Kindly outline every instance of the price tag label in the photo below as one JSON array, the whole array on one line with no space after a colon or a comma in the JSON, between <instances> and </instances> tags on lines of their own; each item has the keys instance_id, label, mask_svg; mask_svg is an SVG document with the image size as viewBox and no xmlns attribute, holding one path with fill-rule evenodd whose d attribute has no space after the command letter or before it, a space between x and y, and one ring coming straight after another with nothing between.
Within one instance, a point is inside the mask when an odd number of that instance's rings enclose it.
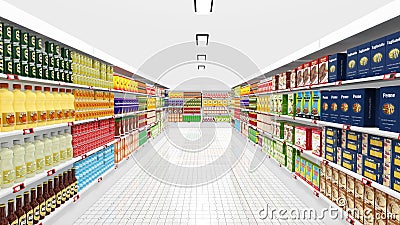
<instances>
[{"instance_id":1,"label":"price tag label","mask_svg":"<svg viewBox=\"0 0 400 225\"><path fill-rule=\"evenodd\" d=\"M50 169L52 170L47 171L47 176L51 176L55 174L56 172L56 170L54 169Z\"/></svg>"},{"instance_id":2,"label":"price tag label","mask_svg":"<svg viewBox=\"0 0 400 225\"><path fill-rule=\"evenodd\" d=\"M392 80L396 79L396 73L391 73L383 75L383 80Z\"/></svg>"},{"instance_id":3,"label":"price tag label","mask_svg":"<svg viewBox=\"0 0 400 225\"><path fill-rule=\"evenodd\" d=\"M81 196L78 195L74 196L73 201L76 202L80 197Z\"/></svg>"},{"instance_id":4,"label":"price tag label","mask_svg":"<svg viewBox=\"0 0 400 225\"><path fill-rule=\"evenodd\" d=\"M28 129L23 129L23 135L32 134L34 133L34 129L32 128L26 128Z\"/></svg>"},{"instance_id":5,"label":"price tag label","mask_svg":"<svg viewBox=\"0 0 400 225\"><path fill-rule=\"evenodd\" d=\"M337 81L333 84L336 86L341 86L342 85L342 81Z\"/></svg>"},{"instance_id":6,"label":"price tag label","mask_svg":"<svg viewBox=\"0 0 400 225\"><path fill-rule=\"evenodd\" d=\"M101 177L100 177L98 178L98 182L100 182L104 179Z\"/></svg>"},{"instance_id":7,"label":"price tag label","mask_svg":"<svg viewBox=\"0 0 400 225\"><path fill-rule=\"evenodd\" d=\"M370 187L372 185L372 181L369 180L365 178L362 178L362 183L365 185Z\"/></svg>"},{"instance_id":8,"label":"price tag label","mask_svg":"<svg viewBox=\"0 0 400 225\"><path fill-rule=\"evenodd\" d=\"M22 183L18 185L13 187L13 193L16 193L24 189L25 188L25 184L23 183Z\"/></svg>"},{"instance_id":9,"label":"price tag label","mask_svg":"<svg viewBox=\"0 0 400 225\"><path fill-rule=\"evenodd\" d=\"M8 80L19 80L19 79L18 75L8 74L6 74Z\"/></svg>"}]
</instances>

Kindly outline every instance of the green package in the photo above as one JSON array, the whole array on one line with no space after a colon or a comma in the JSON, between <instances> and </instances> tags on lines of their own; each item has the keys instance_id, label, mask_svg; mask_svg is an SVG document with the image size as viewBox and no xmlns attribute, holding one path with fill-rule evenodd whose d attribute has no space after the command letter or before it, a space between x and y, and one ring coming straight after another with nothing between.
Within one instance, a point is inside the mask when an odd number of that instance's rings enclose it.
<instances>
[{"instance_id":1,"label":"green package","mask_svg":"<svg viewBox=\"0 0 400 225\"><path fill-rule=\"evenodd\" d=\"M304 102L304 93L302 92L298 92L296 95L296 116L299 117L303 117L304 113L303 114Z\"/></svg>"}]
</instances>

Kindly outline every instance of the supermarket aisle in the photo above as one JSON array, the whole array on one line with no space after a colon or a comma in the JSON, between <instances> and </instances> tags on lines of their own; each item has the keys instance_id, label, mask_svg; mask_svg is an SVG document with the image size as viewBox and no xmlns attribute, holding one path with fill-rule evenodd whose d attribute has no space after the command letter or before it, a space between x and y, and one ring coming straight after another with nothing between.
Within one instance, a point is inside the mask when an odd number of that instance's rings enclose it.
<instances>
[{"instance_id":1,"label":"supermarket aisle","mask_svg":"<svg viewBox=\"0 0 400 225\"><path fill-rule=\"evenodd\" d=\"M301 210L315 207L318 213L324 207L328 207L324 202L313 196L312 192L292 178L290 174L275 164L271 159L267 159L257 168L258 162L262 162L264 153L256 149L227 124L219 124L216 130L209 125L201 129L192 124L183 124L178 126L173 125L159 138L148 144L133 155L137 162L131 161L132 167L105 191L101 196L97 195L92 196L93 204L85 204L86 199L79 200L79 209L71 210L52 224L74 224L250 224L341 224L327 218L315 221L300 219L291 220L283 218L278 220L277 213L273 219L270 213L267 219L259 218L274 209ZM260 209L265 209L260 215ZM82 210L86 205L87 211ZM204 147L205 141L209 141Z\"/></svg>"}]
</instances>

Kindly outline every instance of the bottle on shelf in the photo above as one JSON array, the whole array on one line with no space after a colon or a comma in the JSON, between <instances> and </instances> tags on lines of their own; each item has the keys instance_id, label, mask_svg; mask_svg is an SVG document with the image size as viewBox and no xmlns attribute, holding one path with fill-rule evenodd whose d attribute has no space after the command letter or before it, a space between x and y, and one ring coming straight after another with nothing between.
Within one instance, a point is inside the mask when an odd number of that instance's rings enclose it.
<instances>
[{"instance_id":1,"label":"bottle on shelf","mask_svg":"<svg viewBox=\"0 0 400 225\"><path fill-rule=\"evenodd\" d=\"M65 137L63 133L61 132L63 131L58 131L59 144L60 148L59 147L60 151L60 163L65 162L67 158L66 140L66 135Z\"/></svg>"},{"instance_id":2,"label":"bottle on shelf","mask_svg":"<svg viewBox=\"0 0 400 225\"><path fill-rule=\"evenodd\" d=\"M64 179L65 179L62 172L61 174L60 172L59 177L59 185L61 192L61 204L64 204L66 200L66 189L64 185Z\"/></svg>"},{"instance_id":3,"label":"bottle on shelf","mask_svg":"<svg viewBox=\"0 0 400 225\"><path fill-rule=\"evenodd\" d=\"M69 200L70 198L70 187L68 175L68 171L64 171L63 176L64 185L65 189L65 202Z\"/></svg>"},{"instance_id":4,"label":"bottle on shelf","mask_svg":"<svg viewBox=\"0 0 400 225\"><path fill-rule=\"evenodd\" d=\"M56 207L56 197L53 186L53 181L54 180L50 179L48 181L48 193L50 197L51 201L51 212L55 211Z\"/></svg>"},{"instance_id":5,"label":"bottle on shelf","mask_svg":"<svg viewBox=\"0 0 400 225\"><path fill-rule=\"evenodd\" d=\"M46 125L50 125L55 124L55 117L56 119L54 104L54 97L53 93L50 92L50 87L44 87L45 99L45 105L47 116L47 118Z\"/></svg>"},{"instance_id":6,"label":"bottle on shelf","mask_svg":"<svg viewBox=\"0 0 400 225\"><path fill-rule=\"evenodd\" d=\"M49 186L48 188L48 183L46 180L43 184L43 198L45 199L46 215L46 216L50 214L51 212L52 204L52 200L48 192Z\"/></svg>"},{"instance_id":7,"label":"bottle on shelf","mask_svg":"<svg viewBox=\"0 0 400 225\"><path fill-rule=\"evenodd\" d=\"M27 168L26 170L25 153L25 148L21 145L21 141L19 140L14 140L12 150L14 155L13 160L14 165L15 169L15 182L19 183L20 182L24 181L26 178L26 174Z\"/></svg>"},{"instance_id":8,"label":"bottle on shelf","mask_svg":"<svg viewBox=\"0 0 400 225\"><path fill-rule=\"evenodd\" d=\"M21 91L21 84L14 84L13 87L13 96L14 94L13 103L13 107L15 114L15 129L18 130L24 129L26 128L27 120L27 112L25 107L26 97L25 93Z\"/></svg>"},{"instance_id":9,"label":"bottle on shelf","mask_svg":"<svg viewBox=\"0 0 400 225\"><path fill-rule=\"evenodd\" d=\"M36 105L36 99L37 99L36 95L32 90L32 86L30 85L25 85L25 93L26 97L25 106L27 113L27 127L32 128L33 128L37 127L38 123L38 113Z\"/></svg>"},{"instance_id":10,"label":"bottle on shelf","mask_svg":"<svg viewBox=\"0 0 400 225\"><path fill-rule=\"evenodd\" d=\"M22 207L22 197L23 196L20 195L16 196L16 209L15 213L18 219L18 225L26 224L27 221L26 214Z\"/></svg>"},{"instance_id":11,"label":"bottle on shelf","mask_svg":"<svg viewBox=\"0 0 400 225\"><path fill-rule=\"evenodd\" d=\"M60 102L62 110L62 122L65 123L70 119L69 102L69 98L65 91L65 89L60 89L61 102Z\"/></svg>"},{"instance_id":12,"label":"bottle on shelf","mask_svg":"<svg viewBox=\"0 0 400 225\"><path fill-rule=\"evenodd\" d=\"M53 166L59 165L60 159L60 141L56 132L51 132L51 138L50 138L52 142L53 161Z\"/></svg>"},{"instance_id":13,"label":"bottle on shelf","mask_svg":"<svg viewBox=\"0 0 400 225\"><path fill-rule=\"evenodd\" d=\"M14 96L12 92L8 90L8 83L0 83L0 103L1 123L1 130L2 132L6 132L14 130L15 128L16 121L15 114L13 107Z\"/></svg>"},{"instance_id":14,"label":"bottle on shelf","mask_svg":"<svg viewBox=\"0 0 400 225\"><path fill-rule=\"evenodd\" d=\"M72 95L72 91L71 89L67 89L66 92L68 94L66 94L68 98L68 102L69 116L68 122L72 122L75 121L75 98L73 94Z\"/></svg>"},{"instance_id":15,"label":"bottle on shelf","mask_svg":"<svg viewBox=\"0 0 400 225\"><path fill-rule=\"evenodd\" d=\"M35 147L35 152L36 170L36 174L39 174L43 172L45 168L45 164L44 147L44 143L40 140L40 136L35 135L34 137L35 141L34 143Z\"/></svg>"},{"instance_id":16,"label":"bottle on shelf","mask_svg":"<svg viewBox=\"0 0 400 225\"><path fill-rule=\"evenodd\" d=\"M36 102L36 108L38 115L38 119L37 126L45 126L47 123L47 119L46 100L46 96L43 91L43 88L40 86L35 86Z\"/></svg>"},{"instance_id":17,"label":"bottle on shelf","mask_svg":"<svg viewBox=\"0 0 400 225\"><path fill-rule=\"evenodd\" d=\"M43 141L44 145L44 149L45 163L45 169L51 169L53 166L53 155L52 144L52 140L50 139L48 134L44 134L43 137L44 137Z\"/></svg>"},{"instance_id":18,"label":"bottle on shelf","mask_svg":"<svg viewBox=\"0 0 400 225\"><path fill-rule=\"evenodd\" d=\"M74 184L72 172L72 169L70 169L68 170L68 174L69 182L68 180L70 193L70 198L74 196L76 193L75 194Z\"/></svg>"},{"instance_id":19,"label":"bottle on shelf","mask_svg":"<svg viewBox=\"0 0 400 225\"><path fill-rule=\"evenodd\" d=\"M59 177L57 174L54 178L54 190L56 197L56 208L60 207L62 203L62 192L59 185Z\"/></svg>"},{"instance_id":20,"label":"bottle on shelf","mask_svg":"<svg viewBox=\"0 0 400 225\"><path fill-rule=\"evenodd\" d=\"M0 204L0 225L9 225L8 218L7 220L6 213L6 205L4 204Z\"/></svg>"},{"instance_id":21,"label":"bottle on shelf","mask_svg":"<svg viewBox=\"0 0 400 225\"><path fill-rule=\"evenodd\" d=\"M33 209L30 203L29 194L28 190L27 192L26 190L24 193L24 204L23 209L26 215L26 225L33 225L34 223L34 218Z\"/></svg>"},{"instance_id":22,"label":"bottle on shelf","mask_svg":"<svg viewBox=\"0 0 400 225\"><path fill-rule=\"evenodd\" d=\"M37 200L37 197L36 188L32 188L30 189L31 193L31 199L30 203L33 210L33 224L37 224L39 222L40 218L40 206Z\"/></svg>"},{"instance_id":23,"label":"bottle on shelf","mask_svg":"<svg viewBox=\"0 0 400 225\"><path fill-rule=\"evenodd\" d=\"M2 172L2 188L5 188L10 187L13 185L15 178L15 168L13 162L13 151L7 147L9 146L7 142L3 142L5 143L1 143L0 158L0 168Z\"/></svg>"},{"instance_id":24,"label":"bottle on shelf","mask_svg":"<svg viewBox=\"0 0 400 225\"><path fill-rule=\"evenodd\" d=\"M35 145L31 142L31 138L27 137L28 138L24 138L25 145L24 143L25 155L26 171L26 177L29 178L34 177L36 173L37 168L35 154Z\"/></svg>"},{"instance_id":25,"label":"bottle on shelf","mask_svg":"<svg viewBox=\"0 0 400 225\"><path fill-rule=\"evenodd\" d=\"M54 97L54 102L53 102L55 113L55 123L61 123L62 121L63 115L61 94L59 93L59 89L57 88L52 88L52 93Z\"/></svg>"},{"instance_id":26,"label":"bottle on shelf","mask_svg":"<svg viewBox=\"0 0 400 225\"><path fill-rule=\"evenodd\" d=\"M74 168L71 169L72 175L72 187L74 194L78 194L78 182L76 176L76 169Z\"/></svg>"},{"instance_id":27,"label":"bottle on shelf","mask_svg":"<svg viewBox=\"0 0 400 225\"><path fill-rule=\"evenodd\" d=\"M73 158L73 151L72 140L72 136L69 129L65 129L64 131L64 135L66 139L66 152L67 160L69 160Z\"/></svg>"},{"instance_id":28,"label":"bottle on shelf","mask_svg":"<svg viewBox=\"0 0 400 225\"><path fill-rule=\"evenodd\" d=\"M46 202L44 198L42 193L43 189L43 187L40 183L37 187L37 195L36 199L39 205L40 219L38 220L41 220L45 218L46 214Z\"/></svg>"},{"instance_id":29,"label":"bottle on shelf","mask_svg":"<svg viewBox=\"0 0 400 225\"><path fill-rule=\"evenodd\" d=\"M18 225L18 218L15 214L14 207L14 201L15 200L11 199L9 200L8 201L8 208L7 206L8 212L7 219L10 225Z\"/></svg>"}]
</instances>

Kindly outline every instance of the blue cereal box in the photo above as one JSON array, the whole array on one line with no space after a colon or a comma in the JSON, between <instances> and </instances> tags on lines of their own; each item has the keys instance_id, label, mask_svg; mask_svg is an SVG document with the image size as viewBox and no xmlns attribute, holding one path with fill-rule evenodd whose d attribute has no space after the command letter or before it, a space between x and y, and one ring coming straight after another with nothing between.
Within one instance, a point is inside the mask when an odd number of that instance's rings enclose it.
<instances>
[{"instance_id":1,"label":"blue cereal box","mask_svg":"<svg viewBox=\"0 0 400 225\"><path fill-rule=\"evenodd\" d=\"M393 34L386 37L386 65L387 73L396 73L400 72L400 32L398 32Z\"/></svg>"},{"instance_id":2,"label":"blue cereal box","mask_svg":"<svg viewBox=\"0 0 400 225\"><path fill-rule=\"evenodd\" d=\"M371 60L370 75L373 76L377 76L385 74L386 70L386 38L381 38L371 42Z\"/></svg>"},{"instance_id":3,"label":"blue cereal box","mask_svg":"<svg viewBox=\"0 0 400 225\"><path fill-rule=\"evenodd\" d=\"M357 60L358 63L357 68L358 66L357 78L364 78L370 76L371 56L371 43L369 42L362 45L358 46L358 51Z\"/></svg>"},{"instance_id":4,"label":"blue cereal box","mask_svg":"<svg viewBox=\"0 0 400 225\"><path fill-rule=\"evenodd\" d=\"M328 78L328 82L331 83L338 81L344 81L346 78L346 64L347 54L343 53L336 53L338 54L330 55L329 58L329 65Z\"/></svg>"},{"instance_id":5,"label":"blue cereal box","mask_svg":"<svg viewBox=\"0 0 400 225\"><path fill-rule=\"evenodd\" d=\"M330 122L337 123L341 122L340 121L340 103L341 101L339 92L333 91L331 92L330 93Z\"/></svg>"},{"instance_id":6,"label":"blue cereal box","mask_svg":"<svg viewBox=\"0 0 400 225\"><path fill-rule=\"evenodd\" d=\"M312 93L312 97L311 114L311 119L318 120L322 119L321 118L321 92L319 91L313 91Z\"/></svg>"},{"instance_id":7,"label":"blue cereal box","mask_svg":"<svg viewBox=\"0 0 400 225\"><path fill-rule=\"evenodd\" d=\"M356 164L357 160L357 152L350 150L346 149L342 149L342 160L345 159L352 162Z\"/></svg>"},{"instance_id":8,"label":"blue cereal box","mask_svg":"<svg viewBox=\"0 0 400 225\"><path fill-rule=\"evenodd\" d=\"M310 119L312 114L311 111L311 105L313 104L312 101L312 92L307 91L309 92L304 92L304 100L303 113L303 117Z\"/></svg>"},{"instance_id":9,"label":"blue cereal box","mask_svg":"<svg viewBox=\"0 0 400 225\"><path fill-rule=\"evenodd\" d=\"M351 123L350 112L351 108L350 103L351 94L350 91L340 91L339 94L339 104L338 104L340 108L339 113L339 123L344 124L349 124Z\"/></svg>"},{"instance_id":10,"label":"blue cereal box","mask_svg":"<svg viewBox=\"0 0 400 225\"><path fill-rule=\"evenodd\" d=\"M359 89L355 90L351 90L350 100L348 106L351 108L347 111L350 116L349 124L354 126L367 127L375 127L375 102L376 98L375 93L376 95L375 89Z\"/></svg>"},{"instance_id":11,"label":"blue cereal box","mask_svg":"<svg viewBox=\"0 0 400 225\"><path fill-rule=\"evenodd\" d=\"M400 108L400 87L394 86L390 87L382 87L379 92L380 96L379 105L379 118L378 125L379 129L387 131L396 132L400 132L400 128L399 124L400 120L400 114L398 111Z\"/></svg>"},{"instance_id":12,"label":"blue cereal box","mask_svg":"<svg viewBox=\"0 0 400 225\"><path fill-rule=\"evenodd\" d=\"M357 64L358 56L358 47L356 47L347 50L347 61L346 76L346 80L350 80L355 79L357 78L358 62Z\"/></svg>"},{"instance_id":13,"label":"blue cereal box","mask_svg":"<svg viewBox=\"0 0 400 225\"><path fill-rule=\"evenodd\" d=\"M370 168L368 169L373 170L377 173L383 174L383 160L379 160L373 157L363 155L363 167L366 168Z\"/></svg>"},{"instance_id":14,"label":"blue cereal box","mask_svg":"<svg viewBox=\"0 0 400 225\"><path fill-rule=\"evenodd\" d=\"M357 170L357 163L354 161L352 161L342 158L341 162L341 166L345 168L354 172L358 171Z\"/></svg>"},{"instance_id":15,"label":"blue cereal box","mask_svg":"<svg viewBox=\"0 0 400 225\"><path fill-rule=\"evenodd\" d=\"M331 105L330 98L330 92L328 91L322 91L321 94L321 120L324 121L331 122L330 111L331 111L330 106Z\"/></svg>"},{"instance_id":16,"label":"blue cereal box","mask_svg":"<svg viewBox=\"0 0 400 225\"><path fill-rule=\"evenodd\" d=\"M382 184L382 173L375 170L370 169L367 167L363 167L363 171L362 175L371 180L377 182L377 183Z\"/></svg>"},{"instance_id":17,"label":"blue cereal box","mask_svg":"<svg viewBox=\"0 0 400 225\"><path fill-rule=\"evenodd\" d=\"M303 92L298 92L296 95L296 116L299 117L303 117L304 113L303 114L304 100L304 96Z\"/></svg>"},{"instance_id":18,"label":"blue cereal box","mask_svg":"<svg viewBox=\"0 0 400 225\"><path fill-rule=\"evenodd\" d=\"M337 128L331 127L326 127L325 130L325 135L327 136L336 138L340 140L342 136L342 130Z\"/></svg>"}]
</instances>

